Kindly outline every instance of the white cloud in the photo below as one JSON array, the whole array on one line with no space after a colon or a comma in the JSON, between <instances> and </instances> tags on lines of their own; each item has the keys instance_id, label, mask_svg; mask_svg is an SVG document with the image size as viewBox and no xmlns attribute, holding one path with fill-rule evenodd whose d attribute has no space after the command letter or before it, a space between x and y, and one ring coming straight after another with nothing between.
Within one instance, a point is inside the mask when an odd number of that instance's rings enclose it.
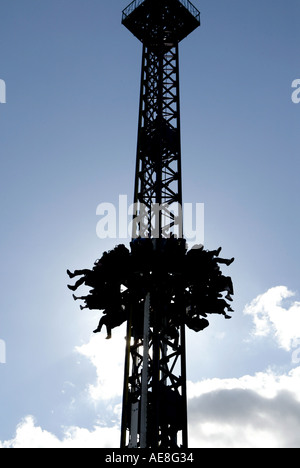
<instances>
[{"instance_id":1,"label":"white cloud","mask_svg":"<svg viewBox=\"0 0 300 468\"><path fill-rule=\"evenodd\" d=\"M111 421L120 420L121 414L120 403L115 403L115 398L120 400L123 390L123 385L125 350L125 340L126 330L124 326L119 329L114 331L112 340L106 340L104 331L101 335L93 335L88 343L81 346L76 347L76 352L85 357L95 366L96 372L96 383L88 385L88 393L90 398L93 403L104 402L111 413ZM0 442L0 448L115 448L119 447L120 439L120 425L116 423L111 427L104 426L99 423L94 426L93 430L89 430L81 427L65 427L63 433L63 437L60 439L55 435L45 430L38 426L33 416L26 416L17 427L15 437L9 441ZM69 381L64 386L74 386ZM61 391L65 392L65 388Z\"/></svg>"},{"instance_id":2,"label":"white cloud","mask_svg":"<svg viewBox=\"0 0 300 468\"><path fill-rule=\"evenodd\" d=\"M230 448L238 447L245 448L267 448L300 447L300 397L299 393L300 377L300 366L285 375L277 375L270 371L252 376L244 376L238 379L213 379L188 385L189 401L190 447Z\"/></svg>"},{"instance_id":3,"label":"white cloud","mask_svg":"<svg viewBox=\"0 0 300 468\"><path fill-rule=\"evenodd\" d=\"M247 375L240 378L222 379L208 379L198 383L188 382L188 394L190 399L196 398L206 394L220 390L220 389L228 391L237 389L242 390L249 390L254 392L264 398L271 399L277 396L280 391L284 390L294 393L300 404L300 396L299 392L300 384L300 367L297 367L289 372L288 374L278 375L271 370L257 373L253 376Z\"/></svg>"},{"instance_id":4,"label":"white cloud","mask_svg":"<svg viewBox=\"0 0 300 468\"><path fill-rule=\"evenodd\" d=\"M88 343L76 348L77 352L90 360L95 367L97 375L97 383L89 386L89 394L93 401L107 400L122 396L123 388L124 369L126 340L125 342L126 331L125 327L122 327L114 331L113 336L111 340L105 340L105 334L92 336Z\"/></svg>"},{"instance_id":5,"label":"white cloud","mask_svg":"<svg viewBox=\"0 0 300 468\"><path fill-rule=\"evenodd\" d=\"M284 306L284 300L291 298L296 295L283 285L269 289L266 293L260 295L244 308L244 314L249 315L253 318L254 326L253 336L260 336L265 337L272 334L275 338L280 348L290 351L300 337L300 302L295 301L291 301L288 306Z\"/></svg>"},{"instance_id":6,"label":"white cloud","mask_svg":"<svg viewBox=\"0 0 300 468\"><path fill-rule=\"evenodd\" d=\"M36 425L35 419L31 416L26 416L17 427L16 433L15 437L11 440L0 443L0 448L113 448L118 447L120 436L119 427L107 427L95 426L92 432L85 428L73 427L65 428L63 440L61 440L56 436Z\"/></svg>"},{"instance_id":7,"label":"white cloud","mask_svg":"<svg viewBox=\"0 0 300 468\"><path fill-rule=\"evenodd\" d=\"M288 373L279 375L272 370L230 379L208 379L198 383L188 382L190 448L204 447L300 447L300 367L296 367ZM125 347L125 328L114 331L113 340L105 340L105 334L93 336L88 343L75 349L78 353L90 360L96 370L96 383L88 385L89 396L93 403L101 402L111 409L112 421L120 418L120 405L118 405L123 389L123 371ZM15 437L11 440L0 442L0 448L115 448L119 447L120 429L118 423L112 423L112 427L104 427L99 422L90 430L80 427L66 427L61 438L39 427L32 416L26 416L17 427ZM253 335L264 337L273 334L281 348L289 350L300 336L300 303L293 300L294 294L285 287L281 286L272 289L254 299L245 309L244 313L252 316L255 327Z\"/></svg>"},{"instance_id":8,"label":"white cloud","mask_svg":"<svg viewBox=\"0 0 300 468\"><path fill-rule=\"evenodd\" d=\"M261 447L276 448L300 448L300 366L286 374L278 375L271 371L234 379L211 379L196 383L188 382L189 408L189 420L190 448L257 448ZM118 425L111 427L104 427L98 424L91 431L85 428L75 427L65 428L61 439L38 426L32 416L28 416L18 425L15 437L11 440L0 443L0 448L119 448L120 429ZM119 407L114 409L119 412Z\"/></svg>"}]
</instances>

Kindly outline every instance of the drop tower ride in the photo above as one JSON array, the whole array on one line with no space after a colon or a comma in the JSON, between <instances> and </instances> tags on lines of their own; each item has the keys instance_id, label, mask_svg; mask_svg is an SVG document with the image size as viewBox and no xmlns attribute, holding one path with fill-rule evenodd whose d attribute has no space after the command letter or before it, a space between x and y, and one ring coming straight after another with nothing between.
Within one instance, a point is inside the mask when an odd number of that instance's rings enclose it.
<instances>
[{"instance_id":1,"label":"drop tower ride","mask_svg":"<svg viewBox=\"0 0 300 468\"><path fill-rule=\"evenodd\" d=\"M144 256L147 264L147 254L156 259L151 269L148 283L149 287L145 287L145 272L139 272L144 278L144 298L133 301L128 321L121 437L121 448L165 448L188 447L184 305L184 295L168 293L167 277L173 281L185 255L185 243L181 216L182 196L179 72L179 43L200 25L200 12L187 0L134 0L123 12L122 23L143 45L142 66L134 199L135 213L133 225L132 246L133 254Z\"/></svg>"},{"instance_id":2,"label":"drop tower ride","mask_svg":"<svg viewBox=\"0 0 300 468\"><path fill-rule=\"evenodd\" d=\"M129 249L122 244L103 254L94 264L93 268L66 272L70 278L80 277L75 284L67 287L73 292L83 285L92 288L87 296L73 296L74 300L85 301L81 309L98 310L102 315L94 333L101 333L103 326L107 329L107 339L112 338L112 330L126 322L127 326L121 434L121 448L147 448L164 450L188 448L187 398L186 383L186 327L198 334L209 326L208 315L219 314L230 320L234 290L231 278L222 274L219 264L231 265L234 259L219 258L221 247L212 251L205 250L203 245L197 245L188 251L186 241L183 236L179 80L179 62L178 49L179 43L200 25L200 12L187 0L134 0L123 12L122 23L143 43L143 51L133 216L132 240Z\"/></svg>"}]
</instances>

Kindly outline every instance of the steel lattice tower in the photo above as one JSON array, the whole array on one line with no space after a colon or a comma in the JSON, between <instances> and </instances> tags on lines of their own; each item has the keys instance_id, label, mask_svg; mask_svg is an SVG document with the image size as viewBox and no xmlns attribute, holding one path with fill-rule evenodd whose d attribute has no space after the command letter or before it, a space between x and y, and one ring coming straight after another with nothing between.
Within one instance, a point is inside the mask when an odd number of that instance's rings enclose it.
<instances>
[{"instance_id":1,"label":"steel lattice tower","mask_svg":"<svg viewBox=\"0 0 300 468\"><path fill-rule=\"evenodd\" d=\"M156 255L158 260L151 272L151 287L143 291L144 297L133 301L128 322L122 418L121 448L171 448L188 447L186 383L185 331L183 315L184 300L177 296L176 303L166 304L161 272L165 267L158 259L167 246L166 239L172 237L172 244L175 249L175 263L185 255L185 242L183 238L181 209L182 203L179 78L179 63L178 46L181 41L200 25L200 12L187 0L134 0L123 12L122 22L143 44L142 71L134 200L135 212L133 227L133 238L151 243L152 255ZM171 322L167 310L173 309ZM173 273L177 269L173 264Z\"/></svg>"}]
</instances>

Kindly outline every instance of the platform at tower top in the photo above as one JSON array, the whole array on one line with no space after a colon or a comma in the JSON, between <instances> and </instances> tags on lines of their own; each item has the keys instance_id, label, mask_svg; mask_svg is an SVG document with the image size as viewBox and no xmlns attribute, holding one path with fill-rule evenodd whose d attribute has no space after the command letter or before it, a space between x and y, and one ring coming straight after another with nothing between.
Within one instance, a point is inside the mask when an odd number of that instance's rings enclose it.
<instances>
[{"instance_id":1,"label":"platform at tower top","mask_svg":"<svg viewBox=\"0 0 300 468\"><path fill-rule=\"evenodd\" d=\"M200 13L194 5L188 0L134 0L123 10L122 21L123 25L127 27L132 34L145 44L157 44L162 42L169 43L179 43L200 25Z\"/></svg>"}]
</instances>

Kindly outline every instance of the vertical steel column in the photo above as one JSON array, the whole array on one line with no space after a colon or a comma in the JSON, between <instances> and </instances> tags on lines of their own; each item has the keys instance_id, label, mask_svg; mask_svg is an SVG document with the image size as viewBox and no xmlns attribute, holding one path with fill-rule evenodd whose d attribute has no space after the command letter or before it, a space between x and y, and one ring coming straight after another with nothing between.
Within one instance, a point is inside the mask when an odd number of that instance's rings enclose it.
<instances>
[{"instance_id":1,"label":"vertical steel column","mask_svg":"<svg viewBox=\"0 0 300 468\"><path fill-rule=\"evenodd\" d=\"M147 448L148 438L148 391L149 369L148 361L149 357L149 341L150 319L150 293L148 293L146 297L144 309L144 323L143 362L142 377L141 400L141 425L140 448Z\"/></svg>"}]
</instances>

